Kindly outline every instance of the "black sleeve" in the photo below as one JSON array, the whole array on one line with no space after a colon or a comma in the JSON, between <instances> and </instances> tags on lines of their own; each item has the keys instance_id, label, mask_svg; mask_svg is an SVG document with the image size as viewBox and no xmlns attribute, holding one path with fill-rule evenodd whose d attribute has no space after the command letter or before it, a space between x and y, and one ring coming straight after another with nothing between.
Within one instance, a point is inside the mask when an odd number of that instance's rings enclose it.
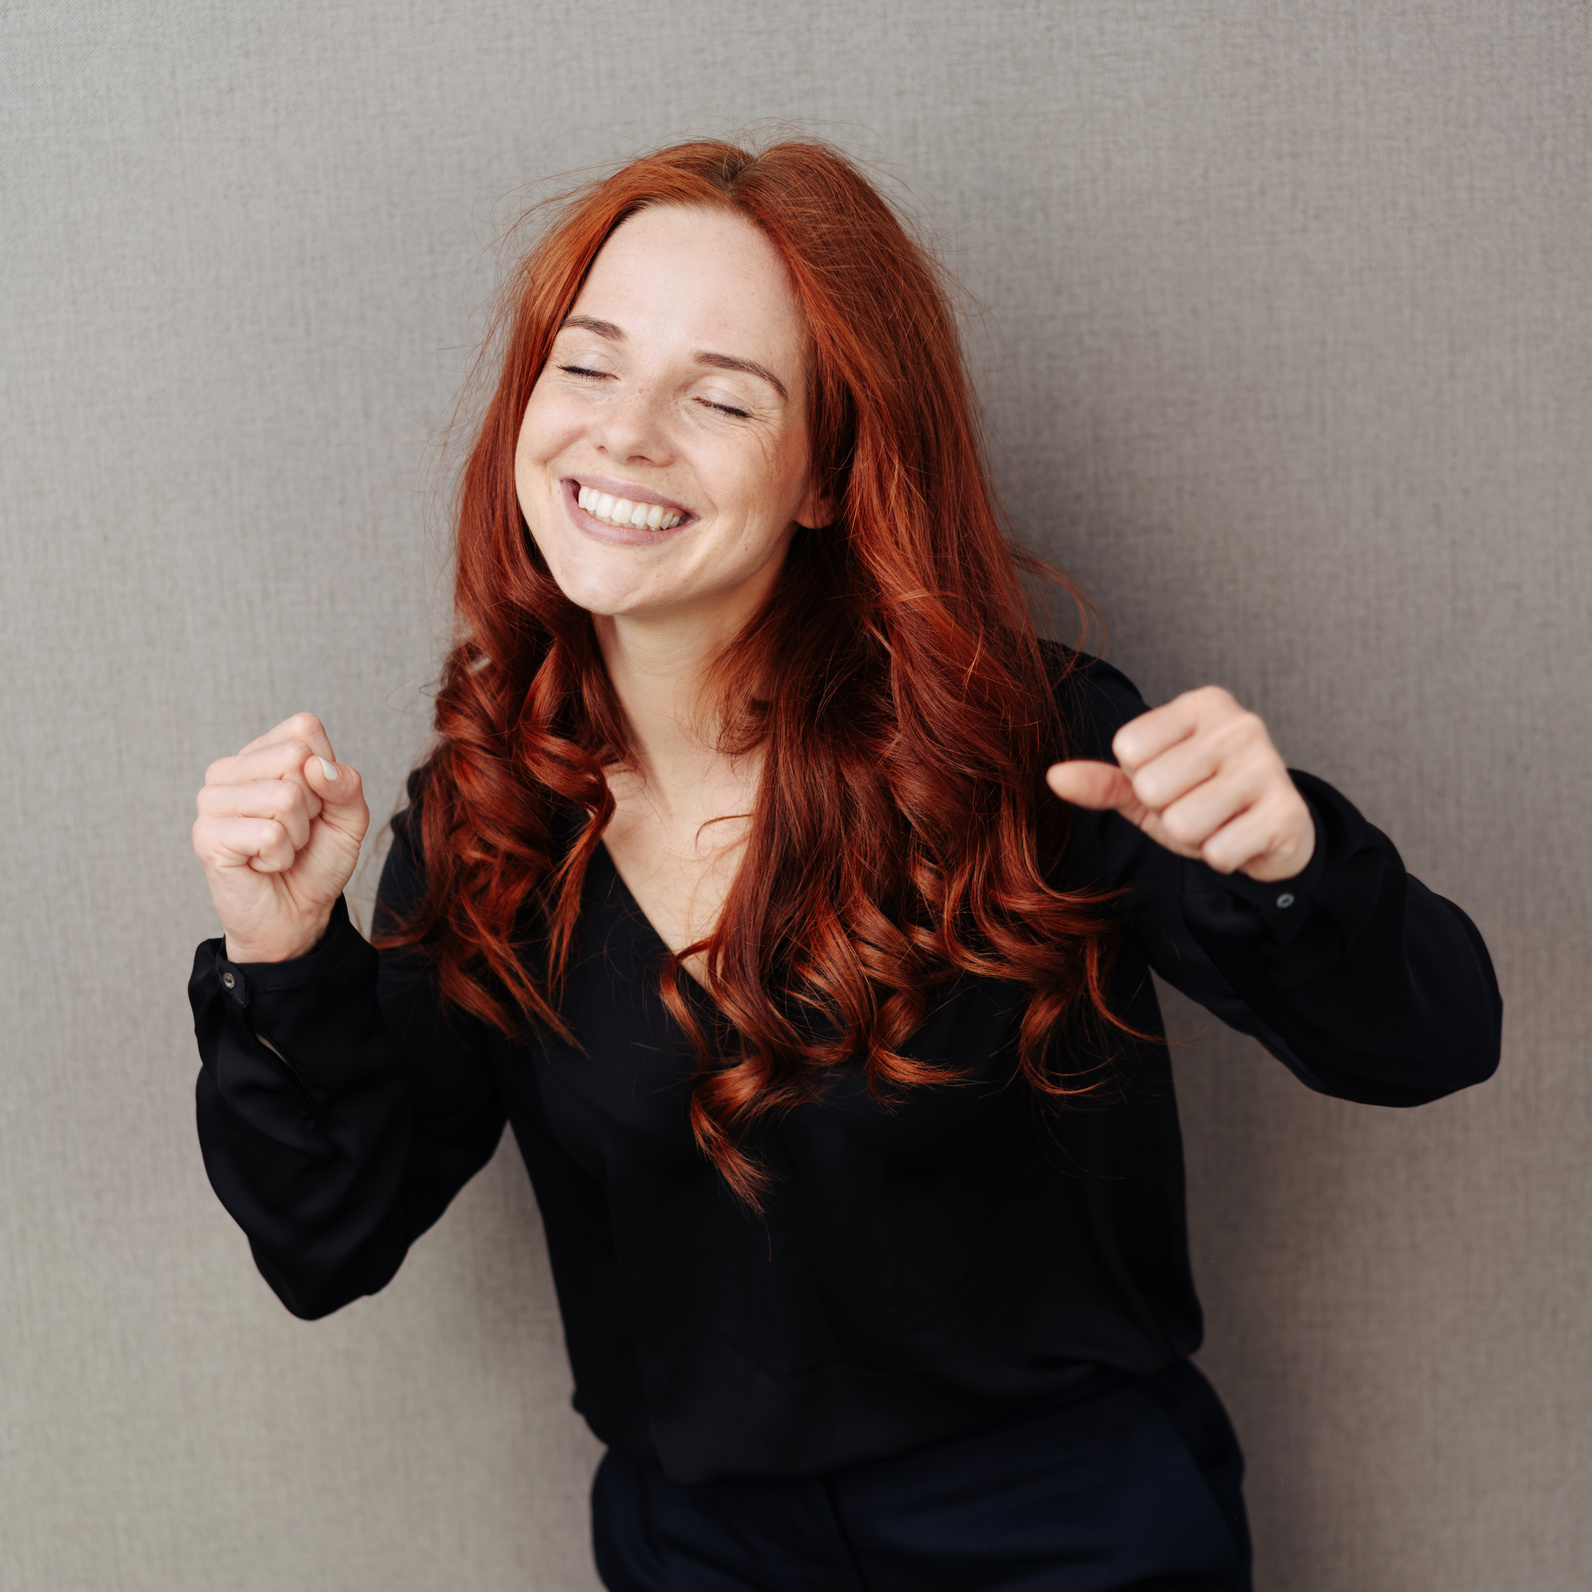
<instances>
[{"instance_id":1,"label":"black sleeve","mask_svg":"<svg viewBox=\"0 0 1592 1592\"><path fill-rule=\"evenodd\" d=\"M1429 890L1407 872L1392 842L1326 781L1290 770L1316 821L1316 844L1310 863L1296 879L1264 884L1175 856L1115 813L1074 812L1074 836L1088 874L1111 886L1127 886L1128 927L1157 973L1233 1027L1256 1038L1312 1089L1349 1100L1386 1105L1420 1104L1491 1076L1500 1056L1502 1004L1489 955L1477 928L1457 906ZM1118 728L1148 708L1131 681L1109 665L1083 656L1061 690L1070 755L1114 762L1109 745Z\"/></svg>"},{"instance_id":2,"label":"black sleeve","mask_svg":"<svg viewBox=\"0 0 1592 1592\"><path fill-rule=\"evenodd\" d=\"M275 964L236 964L225 959L223 938L206 941L197 949L189 990L202 1066L197 1083L198 1130L206 1169L218 1197L247 1234L259 1270L293 1315L315 1319L382 1287L394 1276L410 1244L437 1219L458 1190L493 1155L506 1115L484 1055L483 1035L472 1019L440 1009L424 961L413 952L377 952L353 925L340 899L322 943L301 959ZM377 922L420 890L420 863L401 813L379 888Z\"/></svg>"}]
</instances>

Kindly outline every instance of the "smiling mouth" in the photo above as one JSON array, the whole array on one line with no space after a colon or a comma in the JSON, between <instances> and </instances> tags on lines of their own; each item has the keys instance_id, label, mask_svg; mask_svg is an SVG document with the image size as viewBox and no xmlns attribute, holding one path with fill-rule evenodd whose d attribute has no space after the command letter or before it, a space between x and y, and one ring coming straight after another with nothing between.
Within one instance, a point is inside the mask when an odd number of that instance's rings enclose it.
<instances>
[{"instance_id":1,"label":"smiling mouth","mask_svg":"<svg viewBox=\"0 0 1592 1592\"><path fill-rule=\"evenodd\" d=\"M647 531L668 531L677 527L688 517L684 513L660 504L636 501L602 492L592 487L577 485L576 500L579 507L595 519L614 528Z\"/></svg>"}]
</instances>

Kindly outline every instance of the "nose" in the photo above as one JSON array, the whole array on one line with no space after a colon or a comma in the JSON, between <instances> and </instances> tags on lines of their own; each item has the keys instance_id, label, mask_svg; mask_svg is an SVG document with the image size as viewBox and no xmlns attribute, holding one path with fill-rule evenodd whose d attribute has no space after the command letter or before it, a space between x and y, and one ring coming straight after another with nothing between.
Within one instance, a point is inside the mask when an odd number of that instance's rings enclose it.
<instances>
[{"instance_id":1,"label":"nose","mask_svg":"<svg viewBox=\"0 0 1592 1592\"><path fill-rule=\"evenodd\" d=\"M599 447L618 462L660 465L667 463L672 455L666 402L658 386L648 382L639 382L619 394L603 408L595 439Z\"/></svg>"}]
</instances>

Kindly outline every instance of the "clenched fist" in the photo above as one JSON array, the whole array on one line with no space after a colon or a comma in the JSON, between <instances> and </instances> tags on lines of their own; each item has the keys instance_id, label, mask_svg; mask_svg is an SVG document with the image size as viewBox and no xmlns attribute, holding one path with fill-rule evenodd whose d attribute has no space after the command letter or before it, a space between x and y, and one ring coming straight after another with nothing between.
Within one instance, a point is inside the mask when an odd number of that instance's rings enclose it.
<instances>
[{"instance_id":1,"label":"clenched fist","mask_svg":"<svg viewBox=\"0 0 1592 1592\"><path fill-rule=\"evenodd\" d=\"M1259 716L1242 708L1226 690L1211 685L1184 694L1122 726L1111 743L1117 765L1076 759L1052 765L1046 779L1055 795L1075 805L1095 810L1114 809L1161 845L1181 856L1200 859L1219 873L1240 872L1260 882L1293 878L1309 864L1315 845L1314 821Z\"/></svg>"},{"instance_id":2,"label":"clenched fist","mask_svg":"<svg viewBox=\"0 0 1592 1592\"><path fill-rule=\"evenodd\" d=\"M353 872L370 818L357 770L337 763L323 725L313 714L301 713L289 718L232 756L211 764L198 799L192 839L225 932L227 959L243 963L284 961L308 953L324 934L333 908Z\"/></svg>"}]
</instances>

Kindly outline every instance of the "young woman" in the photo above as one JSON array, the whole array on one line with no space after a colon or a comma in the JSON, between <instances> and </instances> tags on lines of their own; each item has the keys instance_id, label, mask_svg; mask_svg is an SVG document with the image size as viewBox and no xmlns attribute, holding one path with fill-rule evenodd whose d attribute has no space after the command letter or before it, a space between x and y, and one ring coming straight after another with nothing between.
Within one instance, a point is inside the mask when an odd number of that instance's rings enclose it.
<instances>
[{"instance_id":1,"label":"young woman","mask_svg":"<svg viewBox=\"0 0 1592 1592\"><path fill-rule=\"evenodd\" d=\"M1243 1588L1249 1581L1239 1448L1215 1394L1188 1361L1202 1330L1187 1257L1178 1120L1149 968L1256 1038L1313 1089L1378 1105L1415 1105L1489 1076L1497 1061L1500 1005L1485 946L1464 914L1407 875L1392 844L1327 784L1286 770L1259 719L1211 686L1151 710L1116 669L1038 638L988 484L952 319L934 268L858 170L824 146L690 144L641 159L564 204L512 283L500 376L461 482L456 545L459 639L445 665L433 748L394 823L372 948L342 903L369 819L358 778L312 715L295 716L208 771L194 836L226 934L200 947L190 988L200 1048L199 1131L210 1179L288 1309L315 1318L382 1287L512 1123L542 1211L581 1411L608 1449L593 1491L597 1565L609 1588Z\"/></svg>"}]
</instances>

